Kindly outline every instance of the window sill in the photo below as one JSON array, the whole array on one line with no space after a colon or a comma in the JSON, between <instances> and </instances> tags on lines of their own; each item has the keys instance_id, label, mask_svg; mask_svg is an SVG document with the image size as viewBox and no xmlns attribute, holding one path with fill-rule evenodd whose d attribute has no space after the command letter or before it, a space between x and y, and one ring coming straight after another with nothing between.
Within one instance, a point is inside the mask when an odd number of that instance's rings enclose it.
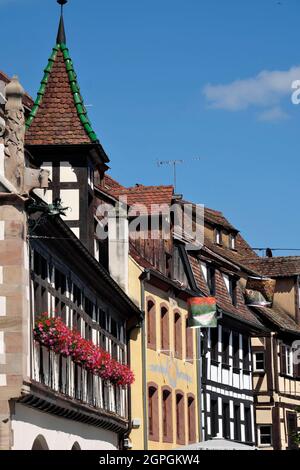
<instances>
[{"instance_id":1,"label":"window sill","mask_svg":"<svg viewBox=\"0 0 300 470\"><path fill-rule=\"evenodd\" d=\"M213 359L211 359L211 365L218 366L219 364L219 362L217 360Z\"/></svg>"},{"instance_id":2,"label":"window sill","mask_svg":"<svg viewBox=\"0 0 300 470\"><path fill-rule=\"evenodd\" d=\"M164 437L163 440L164 443L173 443L173 438L171 437Z\"/></svg>"},{"instance_id":3,"label":"window sill","mask_svg":"<svg viewBox=\"0 0 300 470\"><path fill-rule=\"evenodd\" d=\"M241 370L239 367L233 367L233 373L239 374Z\"/></svg>"},{"instance_id":4,"label":"window sill","mask_svg":"<svg viewBox=\"0 0 300 470\"><path fill-rule=\"evenodd\" d=\"M243 369L243 374L248 375L252 374L250 373L252 372L248 369Z\"/></svg>"},{"instance_id":5,"label":"window sill","mask_svg":"<svg viewBox=\"0 0 300 470\"><path fill-rule=\"evenodd\" d=\"M266 374L266 371L264 370L253 370L253 375L257 375L262 376Z\"/></svg>"},{"instance_id":6,"label":"window sill","mask_svg":"<svg viewBox=\"0 0 300 470\"><path fill-rule=\"evenodd\" d=\"M222 369L230 370L231 366L228 364L222 363Z\"/></svg>"}]
</instances>

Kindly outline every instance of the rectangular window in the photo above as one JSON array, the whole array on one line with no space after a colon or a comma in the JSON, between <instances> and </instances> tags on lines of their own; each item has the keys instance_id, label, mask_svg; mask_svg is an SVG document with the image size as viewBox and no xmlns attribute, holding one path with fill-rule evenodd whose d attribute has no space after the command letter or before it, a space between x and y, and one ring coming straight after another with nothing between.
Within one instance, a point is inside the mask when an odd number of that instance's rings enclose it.
<instances>
[{"instance_id":1,"label":"rectangular window","mask_svg":"<svg viewBox=\"0 0 300 470\"><path fill-rule=\"evenodd\" d=\"M253 355L253 366L254 372L264 372L265 370L265 355L264 351L260 351L262 352L255 352Z\"/></svg>"},{"instance_id":2,"label":"rectangular window","mask_svg":"<svg viewBox=\"0 0 300 470\"><path fill-rule=\"evenodd\" d=\"M219 245L223 244L222 243L222 233L220 229L215 229L215 243Z\"/></svg>"},{"instance_id":3,"label":"rectangular window","mask_svg":"<svg viewBox=\"0 0 300 470\"><path fill-rule=\"evenodd\" d=\"M222 414L223 432L223 438L226 439L230 439L230 420L229 407L229 403L223 402L222 407Z\"/></svg>"},{"instance_id":4,"label":"rectangular window","mask_svg":"<svg viewBox=\"0 0 300 470\"><path fill-rule=\"evenodd\" d=\"M241 428L240 409L240 405L234 405L234 440L237 441L241 441Z\"/></svg>"},{"instance_id":5,"label":"rectangular window","mask_svg":"<svg viewBox=\"0 0 300 470\"><path fill-rule=\"evenodd\" d=\"M229 330L227 330L224 328L222 328L222 364L225 365L229 365L229 348L230 334Z\"/></svg>"},{"instance_id":6,"label":"rectangular window","mask_svg":"<svg viewBox=\"0 0 300 470\"><path fill-rule=\"evenodd\" d=\"M249 371L250 367L249 352L249 338L245 336L243 336L243 367L244 371Z\"/></svg>"},{"instance_id":7,"label":"rectangular window","mask_svg":"<svg viewBox=\"0 0 300 470\"><path fill-rule=\"evenodd\" d=\"M214 266L210 265L208 268L207 275L207 283L210 295L213 296L215 295L216 288L215 287L215 270Z\"/></svg>"},{"instance_id":8,"label":"rectangular window","mask_svg":"<svg viewBox=\"0 0 300 470\"><path fill-rule=\"evenodd\" d=\"M236 248L236 236L233 234L229 234L229 248L233 250L237 249Z\"/></svg>"},{"instance_id":9,"label":"rectangular window","mask_svg":"<svg viewBox=\"0 0 300 470\"><path fill-rule=\"evenodd\" d=\"M286 361L287 361L286 365L287 375L293 376L293 364L292 351L290 347L286 347Z\"/></svg>"},{"instance_id":10,"label":"rectangular window","mask_svg":"<svg viewBox=\"0 0 300 470\"><path fill-rule=\"evenodd\" d=\"M280 352L281 370L281 374L286 375L293 376L293 355L292 348L286 345L282 344L280 348Z\"/></svg>"},{"instance_id":11,"label":"rectangular window","mask_svg":"<svg viewBox=\"0 0 300 470\"><path fill-rule=\"evenodd\" d=\"M211 437L216 437L219 431L218 420L218 403L217 399L211 399Z\"/></svg>"},{"instance_id":12,"label":"rectangular window","mask_svg":"<svg viewBox=\"0 0 300 470\"><path fill-rule=\"evenodd\" d=\"M240 368L239 355L239 334L237 333L233 333L232 341L233 351L233 367L234 369L238 369Z\"/></svg>"},{"instance_id":13,"label":"rectangular window","mask_svg":"<svg viewBox=\"0 0 300 470\"><path fill-rule=\"evenodd\" d=\"M272 444L272 426L270 425L259 425L258 428L258 445L261 446L271 446Z\"/></svg>"},{"instance_id":14,"label":"rectangular window","mask_svg":"<svg viewBox=\"0 0 300 470\"><path fill-rule=\"evenodd\" d=\"M206 282L207 282L207 277L208 271L207 264L204 262L200 262L200 264L203 276Z\"/></svg>"},{"instance_id":15,"label":"rectangular window","mask_svg":"<svg viewBox=\"0 0 300 470\"><path fill-rule=\"evenodd\" d=\"M228 275L223 273L223 279L228 292L231 298L233 305L236 305L237 303L237 291L236 293L237 287L237 283L236 279L231 276Z\"/></svg>"},{"instance_id":16,"label":"rectangular window","mask_svg":"<svg viewBox=\"0 0 300 470\"><path fill-rule=\"evenodd\" d=\"M210 338L211 356L211 360L214 361L218 362L218 327L214 328L210 328Z\"/></svg>"},{"instance_id":17,"label":"rectangular window","mask_svg":"<svg viewBox=\"0 0 300 470\"><path fill-rule=\"evenodd\" d=\"M250 407L245 407L244 411L245 415L245 438L248 443L252 442L252 424L251 415L251 411Z\"/></svg>"},{"instance_id":18,"label":"rectangular window","mask_svg":"<svg viewBox=\"0 0 300 470\"><path fill-rule=\"evenodd\" d=\"M207 264L204 262L200 262L201 269L202 273L207 285L209 292L210 295L213 296L215 295L215 269L213 265Z\"/></svg>"}]
</instances>

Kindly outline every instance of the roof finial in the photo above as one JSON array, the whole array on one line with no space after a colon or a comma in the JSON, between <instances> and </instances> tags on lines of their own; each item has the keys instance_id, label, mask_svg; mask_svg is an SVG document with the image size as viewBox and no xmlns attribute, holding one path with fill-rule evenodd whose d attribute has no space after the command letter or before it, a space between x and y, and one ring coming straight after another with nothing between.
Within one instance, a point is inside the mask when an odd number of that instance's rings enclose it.
<instances>
[{"instance_id":1,"label":"roof finial","mask_svg":"<svg viewBox=\"0 0 300 470\"><path fill-rule=\"evenodd\" d=\"M61 5L61 14L58 32L57 37L57 44L62 44L60 43L66 44L66 37L64 25L63 14L63 7L67 2L69 0L57 0L57 3Z\"/></svg>"}]
</instances>

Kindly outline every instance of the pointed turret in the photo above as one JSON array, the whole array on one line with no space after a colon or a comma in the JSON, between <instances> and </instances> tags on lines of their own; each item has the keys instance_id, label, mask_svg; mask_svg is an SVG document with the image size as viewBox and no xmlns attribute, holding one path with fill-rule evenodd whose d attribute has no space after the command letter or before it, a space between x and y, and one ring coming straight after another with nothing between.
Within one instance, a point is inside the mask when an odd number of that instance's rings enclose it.
<instances>
[{"instance_id":1,"label":"pointed turret","mask_svg":"<svg viewBox=\"0 0 300 470\"><path fill-rule=\"evenodd\" d=\"M37 98L26 123L26 146L33 164L49 171L51 181L47 195L47 201L52 202L59 197L63 203L72 209L63 218L69 226L91 252L94 253L94 172L100 174L100 181L107 168L108 159L91 125L84 106L73 64L67 47L63 13L63 5L68 2L64 0L57 0L61 7L61 13L56 43L46 67Z\"/></svg>"},{"instance_id":2,"label":"pointed turret","mask_svg":"<svg viewBox=\"0 0 300 470\"><path fill-rule=\"evenodd\" d=\"M98 143L98 139L91 126L79 87L76 74L74 68L66 43L66 37L64 23L63 12L62 10L60 19L57 37L57 42L48 61L38 94L37 98L26 123L26 142L28 145L83 144ZM64 0L57 0L62 7L68 1Z\"/></svg>"}]
</instances>

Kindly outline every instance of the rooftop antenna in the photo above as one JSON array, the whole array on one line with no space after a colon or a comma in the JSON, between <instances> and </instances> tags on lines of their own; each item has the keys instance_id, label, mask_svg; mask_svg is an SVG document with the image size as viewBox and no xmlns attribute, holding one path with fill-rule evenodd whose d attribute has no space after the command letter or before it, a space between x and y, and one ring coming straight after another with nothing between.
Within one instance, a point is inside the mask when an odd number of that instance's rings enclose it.
<instances>
[{"instance_id":1,"label":"rooftop antenna","mask_svg":"<svg viewBox=\"0 0 300 470\"><path fill-rule=\"evenodd\" d=\"M157 160L157 165L158 167L167 166L173 166L173 179L174 191L176 194L177 176L177 165L182 164L183 164L187 161L186 160L180 159L176 159L172 160ZM202 157L195 157L191 160L195 161L199 161L201 158Z\"/></svg>"}]
</instances>

